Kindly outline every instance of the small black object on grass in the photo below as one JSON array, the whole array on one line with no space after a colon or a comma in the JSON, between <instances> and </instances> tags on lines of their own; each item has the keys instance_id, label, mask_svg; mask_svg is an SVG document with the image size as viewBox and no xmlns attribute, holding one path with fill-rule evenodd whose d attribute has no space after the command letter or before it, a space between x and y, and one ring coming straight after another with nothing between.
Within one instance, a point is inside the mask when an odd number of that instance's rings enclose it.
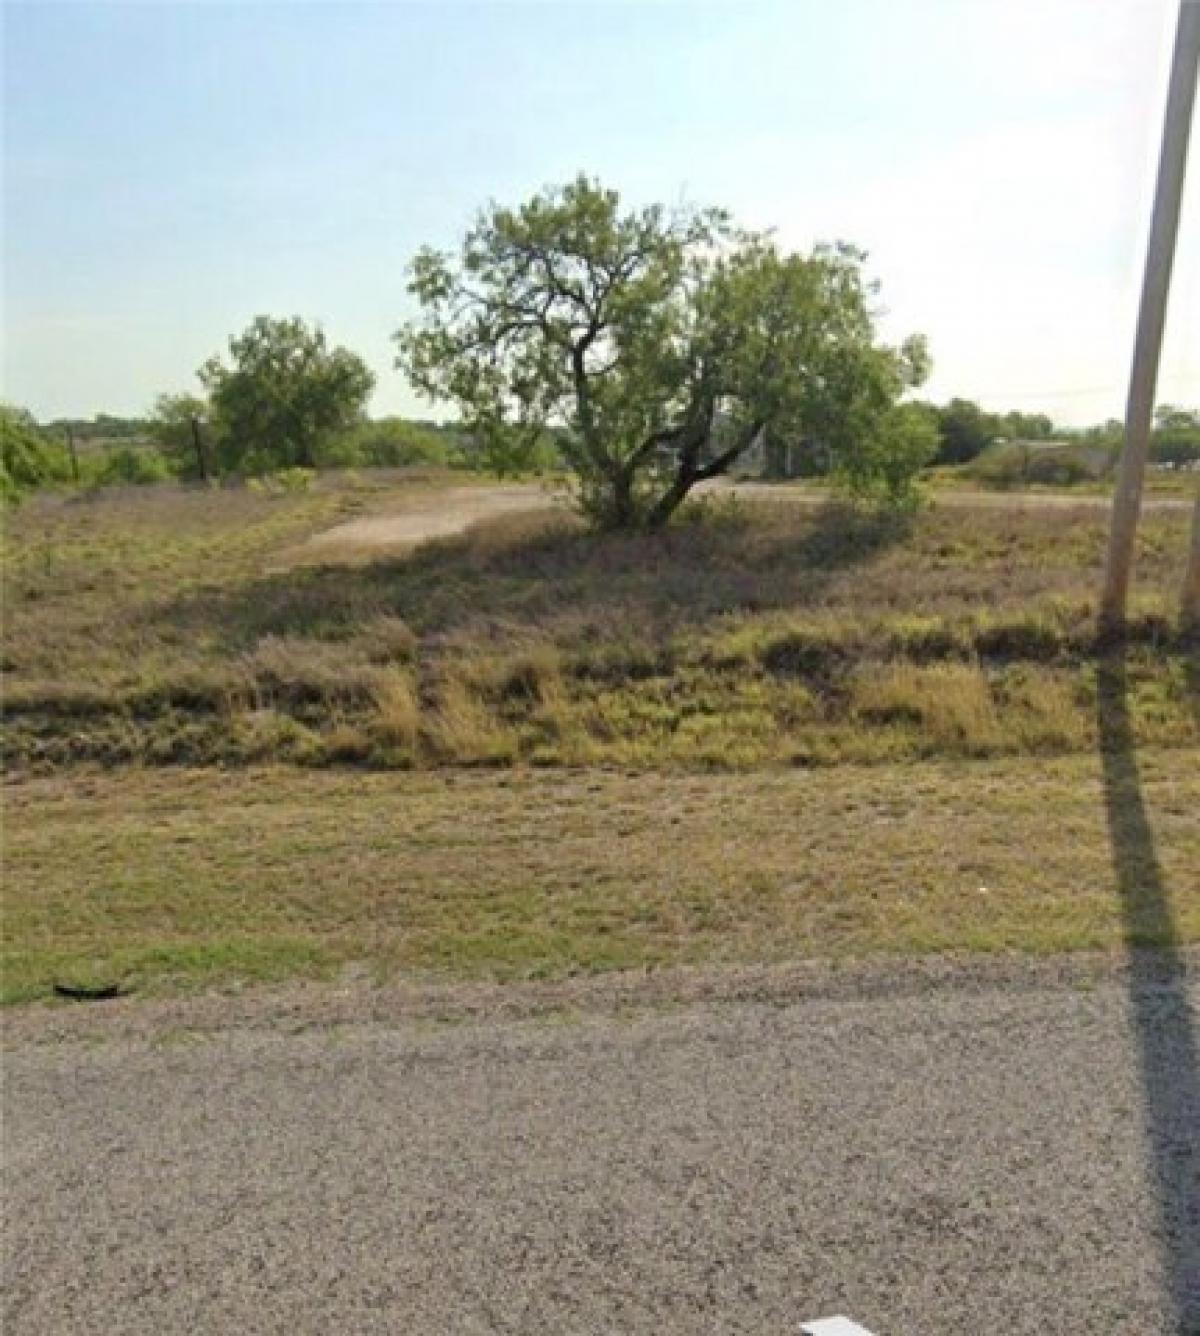
<instances>
[{"instance_id":1,"label":"small black object on grass","mask_svg":"<svg viewBox=\"0 0 1200 1336\"><path fill-rule=\"evenodd\" d=\"M127 990L117 983L92 986L60 983L56 982L53 986L54 994L65 998L82 1001L96 1001L113 999L123 995Z\"/></svg>"}]
</instances>

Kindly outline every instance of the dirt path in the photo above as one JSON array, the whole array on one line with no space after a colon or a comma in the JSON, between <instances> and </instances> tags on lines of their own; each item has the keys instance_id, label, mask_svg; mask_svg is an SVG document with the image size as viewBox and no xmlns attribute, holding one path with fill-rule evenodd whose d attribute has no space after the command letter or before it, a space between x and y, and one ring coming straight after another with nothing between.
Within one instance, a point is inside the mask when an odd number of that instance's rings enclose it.
<instances>
[{"instance_id":1,"label":"dirt path","mask_svg":"<svg viewBox=\"0 0 1200 1336\"><path fill-rule=\"evenodd\" d=\"M552 508L560 503L554 494L540 484L503 484L490 486L459 486L416 495L413 504L398 512L369 516L345 522L314 536L307 544L309 551L387 547L411 547L432 539L454 536L463 532L479 520L510 514Z\"/></svg>"},{"instance_id":2,"label":"dirt path","mask_svg":"<svg viewBox=\"0 0 1200 1336\"><path fill-rule=\"evenodd\" d=\"M511 514L550 510L563 506L562 496L540 484L510 484L462 486L415 494L400 510L347 521L312 537L304 546L304 555L322 560L363 558L382 549L405 550L433 539L457 536L479 521ZM1108 509L1107 496L1042 493L963 492L939 492L934 503L953 508L1087 510ZM746 497L764 497L801 505L817 505L826 498L823 492L765 483L719 480L697 490ZM1190 498L1161 496L1145 498L1144 507L1150 510L1183 510L1192 507Z\"/></svg>"}]
</instances>

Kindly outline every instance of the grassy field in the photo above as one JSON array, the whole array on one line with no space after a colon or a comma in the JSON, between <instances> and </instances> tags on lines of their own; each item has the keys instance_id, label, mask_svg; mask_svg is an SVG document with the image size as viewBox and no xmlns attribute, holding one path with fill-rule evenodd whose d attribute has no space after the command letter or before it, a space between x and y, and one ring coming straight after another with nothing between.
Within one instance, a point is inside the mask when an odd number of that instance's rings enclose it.
<instances>
[{"instance_id":1,"label":"grassy field","mask_svg":"<svg viewBox=\"0 0 1200 1336\"><path fill-rule=\"evenodd\" d=\"M49 996L55 982L123 982L141 992L355 971L519 978L638 966L952 950L1045 952L1200 941L1200 658L1170 617L1183 564L1187 513L1151 512L1143 525L1135 617L1125 646L1098 643L1093 624L1105 519L1095 508L945 505L899 523L781 498L715 503L662 537L589 537L563 514L514 515L410 553L329 563L304 540L342 518L408 506L437 495L439 478L324 478L312 492L280 493L151 489L31 503L9 519L6 537L4 998L21 1002Z\"/></svg>"},{"instance_id":2,"label":"grassy field","mask_svg":"<svg viewBox=\"0 0 1200 1336\"><path fill-rule=\"evenodd\" d=\"M297 495L144 491L30 505L9 522L5 591L5 750L10 763L50 765L97 762L364 764L392 768L509 764L750 767L1081 752L1097 745L1097 654L1093 619L1106 521L1098 510L937 507L906 525L780 499L712 503L708 517L657 537L587 536L565 515L510 516L406 556L349 565L317 565L300 540L341 515L403 502L416 484L381 492L346 481ZM1174 632L1170 613L1183 565L1187 514L1148 514L1143 530L1128 686L1135 737L1147 745L1195 745L1200 735L1189 701L1189 649Z\"/></svg>"}]
</instances>

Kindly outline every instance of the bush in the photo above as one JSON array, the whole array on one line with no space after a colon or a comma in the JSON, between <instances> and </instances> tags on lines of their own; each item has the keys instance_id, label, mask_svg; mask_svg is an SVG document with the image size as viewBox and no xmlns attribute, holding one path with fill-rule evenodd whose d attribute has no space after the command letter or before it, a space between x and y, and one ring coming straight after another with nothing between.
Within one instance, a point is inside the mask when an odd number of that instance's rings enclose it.
<instances>
[{"instance_id":1,"label":"bush","mask_svg":"<svg viewBox=\"0 0 1200 1336\"><path fill-rule=\"evenodd\" d=\"M1082 460L1073 455L1065 453L1038 453L1030 460L1026 473L1028 481L1045 485L1070 486L1089 481L1092 476Z\"/></svg>"},{"instance_id":2,"label":"bush","mask_svg":"<svg viewBox=\"0 0 1200 1336\"><path fill-rule=\"evenodd\" d=\"M88 484L94 487L114 485L147 485L168 481L174 476L170 463L159 450L152 448L140 448L126 445L117 448L100 457L89 469Z\"/></svg>"},{"instance_id":3,"label":"bush","mask_svg":"<svg viewBox=\"0 0 1200 1336\"><path fill-rule=\"evenodd\" d=\"M43 434L30 414L24 410L0 404L0 500L14 504L26 492L42 486L69 481L71 473L66 451Z\"/></svg>"},{"instance_id":4,"label":"bush","mask_svg":"<svg viewBox=\"0 0 1200 1336\"><path fill-rule=\"evenodd\" d=\"M1095 480L1099 474L1078 447L1063 445L1053 447L1028 445L1023 443L1009 443L992 446L967 468L969 475L990 486L1004 488L1033 484L1053 486L1071 486Z\"/></svg>"},{"instance_id":5,"label":"bush","mask_svg":"<svg viewBox=\"0 0 1200 1336\"><path fill-rule=\"evenodd\" d=\"M878 431L872 440L866 441L834 469L834 481L853 497L874 501L886 509L903 511L915 509L921 499L918 485L921 472L935 457L938 447L936 418L926 406L918 403L906 403L893 406L884 414Z\"/></svg>"},{"instance_id":6,"label":"bush","mask_svg":"<svg viewBox=\"0 0 1200 1336\"><path fill-rule=\"evenodd\" d=\"M296 466L271 472L261 477L252 478L246 483L250 491L261 493L296 493L309 491L317 475L316 470Z\"/></svg>"},{"instance_id":7,"label":"bush","mask_svg":"<svg viewBox=\"0 0 1200 1336\"><path fill-rule=\"evenodd\" d=\"M1026 481L1028 462L1025 452L1011 445L995 445L990 447L967 466L968 475L987 485L1000 488L1016 487Z\"/></svg>"},{"instance_id":8,"label":"bush","mask_svg":"<svg viewBox=\"0 0 1200 1336\"><path fill-rule=\"evenodd\" d=\"M323 467L365 467L446 466L450 461L450 451L442 434L432 429L393 417L359 424L331 439L320 451L319 462Z\"/></svg>"}]
</instances>

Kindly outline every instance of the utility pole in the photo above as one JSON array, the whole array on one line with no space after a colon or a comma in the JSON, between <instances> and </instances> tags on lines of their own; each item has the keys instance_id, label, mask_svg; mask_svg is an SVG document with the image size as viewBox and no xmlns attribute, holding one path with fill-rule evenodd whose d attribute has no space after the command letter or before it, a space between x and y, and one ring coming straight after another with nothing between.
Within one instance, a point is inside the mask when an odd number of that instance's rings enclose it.
<instances>
[{"instance_id":1,"label":"utility pole","mask_svg":"<svg viewBox=\"0 0 1200 1336\"><path fill-rule=\"evenodd\" d=\"M1105 580L1100 613L1102 627L1118 631L1124 624L1149 445L1158 368L1179 218L1189 135L1200 61L1200 0L1181 0L1168 92L1164 126L1128 394L1124 442L1112 512Z\"/></svg>"}]
</instances>

